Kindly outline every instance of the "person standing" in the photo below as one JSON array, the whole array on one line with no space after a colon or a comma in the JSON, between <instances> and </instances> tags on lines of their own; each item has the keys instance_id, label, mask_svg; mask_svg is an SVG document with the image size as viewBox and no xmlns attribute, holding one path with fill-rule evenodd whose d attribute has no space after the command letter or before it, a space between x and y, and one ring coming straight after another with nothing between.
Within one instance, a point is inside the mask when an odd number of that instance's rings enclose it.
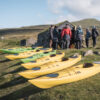
<instances>
[{"instance_id":1,"label":"person standing","mask_svg":"<svg viewBox=\"0 0 100 100\"><path fill-rule=\"evenodd\" d=\"M75 41L76 43L75 39L76 31L76 27L74 26L71 31L72 31L72 36L70 46L71 48L75 47Z\"/></svg>"},{"instance_id":2,"label":"person standing","mask_svg":"<svg viewBox=\"0 0 100 100\"><path fill-rule=\"evenodd\" d=\"M61 31L63 30L59 29L58 32L58 45L61 49L61 43L62 45L61 40Z\"/></svg>"},{"instance_id":3,"label":"person standing","mask_svg":"<svg viewBox=\"0 0 100 100\"><path fill-rule=\"evenodd\" d=\"M49 36L50 42L49 43L49 47L52 48L53 42L53 36L54 26L52 24L51 27L49 29Z\"/></svg>"},{"instance_id":4,"label":"person standing","mask_svg":"<svg viewBox=\"0 0 100 100\"><path fill-rule=\"evenodd\" d=\"M60 40L61 45L61 49L64 49L64 43L65 45L64 40L63 36L62 38L62 33L65 28L64 26L61 31L61 38L60 36L61 42Z\"/></svg>"},{"instance_id":5,"label":"person standing","mask_svg":"<svg viewBox=\"0 0 100 100\"><path fill-rule=\"evenodd\" d=\"M94 48L96 45L96 40L98 35L99 35L97 30L95 26L93 26L92 29L92 34L93 46Z\"/></svg>"},{"instance_id":6,"label":"person standing","mask_svg":"<svg viewBox=\"0 0 100 100\"><path fill-rule=\"evenodd\" d=\"M89 29L87 27L86 32L85 40L86 42L86 46L88 49L89 45L89 40L91 36L91 33Z\"/></svg>"},{"instance_id":7,"label":"person standing","mask_svg":"<svg viewBox=\"0 0 100 100\"><path fill-rule=\"evenodd\" d=\"M72 33L70 28L68 24L66 24L66 27L62 30L61 35L61 39L65 40L64 41L64 49L68 48L66 49L68 49L70 44L71 36L72 38Z\"/></svg>"},{"instance_id":8,"label":"person standing","mask_svg":"<svg viewBox=\"0 0 100 100\"><path fill-rule=\"evenodd\" d=\"M79 25L76 30L76 47L77 49L81 49L82 45L82 41L83 31L80 25Z\"/></svg>"},{"instance_id":9,"label":"person standing","mask_svg":"<svg viewBox=\"0 0 100 100\"><path fill-rule=\"evenodd\" d=\"M53 47L54 49L58 49L58 33L59 35L58 31L57 26L55 26L53 32Z\"/></svg>"}]
</instances>

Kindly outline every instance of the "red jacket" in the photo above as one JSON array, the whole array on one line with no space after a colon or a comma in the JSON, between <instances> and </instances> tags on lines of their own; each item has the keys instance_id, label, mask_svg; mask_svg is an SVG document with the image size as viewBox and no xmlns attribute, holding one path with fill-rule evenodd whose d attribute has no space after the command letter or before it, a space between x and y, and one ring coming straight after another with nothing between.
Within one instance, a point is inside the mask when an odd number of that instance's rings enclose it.
<instances>
[{"instance_id":1,"label":"red jacket","mask_svg":"<svg viewBox=\"0 0 100 100\"><path fill-rule=\"evenodd\" d=\"M72 35L72 33L70 28L64 28L61 33L61 38L63 38L65 34L69 35L71 39Z\"/></svg>"}]
</instances>

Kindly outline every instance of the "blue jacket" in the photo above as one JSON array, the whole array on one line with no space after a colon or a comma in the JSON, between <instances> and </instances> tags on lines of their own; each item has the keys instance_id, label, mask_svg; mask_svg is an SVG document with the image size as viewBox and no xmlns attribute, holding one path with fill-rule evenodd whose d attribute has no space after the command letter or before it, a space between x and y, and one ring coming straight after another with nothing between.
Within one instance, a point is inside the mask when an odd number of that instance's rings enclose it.
<instances>
[{"instance_id":1,"label":"blue jacket","mask_svg":"<svg viewBox=\"0 0 100 100\"><path fill-rule=\"evenodd\" d=\"M77 28L76 33L76 40L82 40L83 30L81 28Z\"/></svg>"},{"instance_id":2,"label":"blue jacket","mask_svg":"<svg viewBox=\"0 0 100 100\"><path fill-rule=\"evenodd\" d=\"M91 37L91 33L92 32L88 31L87 30L85 38L88 39Z\"/></svg>"}]
</instances>

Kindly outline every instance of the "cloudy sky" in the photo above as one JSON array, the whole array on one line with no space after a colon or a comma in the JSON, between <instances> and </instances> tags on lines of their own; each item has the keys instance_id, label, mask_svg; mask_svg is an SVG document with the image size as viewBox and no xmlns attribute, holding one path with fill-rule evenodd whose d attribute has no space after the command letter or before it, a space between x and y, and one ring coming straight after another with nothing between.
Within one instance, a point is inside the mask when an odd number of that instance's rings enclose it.
<instances>
[{"instance_id":1,"label":"cloudy sky","mask_svg":"<svg viewBox=\"0 0 100 100\"><path fill-rule=\"evenodd\" d=\"M95 18L99 20L100 20L100 0L0 0L0 28L8 28L15 27L28 26L32 25L49 24L54 24L67 20L71 21L75 21L86 18Z\"/></svg>"}]
</instances>

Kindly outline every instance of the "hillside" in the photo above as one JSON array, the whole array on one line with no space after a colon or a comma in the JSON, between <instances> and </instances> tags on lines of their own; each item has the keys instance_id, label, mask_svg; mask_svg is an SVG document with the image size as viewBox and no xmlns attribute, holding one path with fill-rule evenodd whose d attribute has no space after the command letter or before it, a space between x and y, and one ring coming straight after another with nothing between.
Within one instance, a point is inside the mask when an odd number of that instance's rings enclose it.
<instances>
[{"instance_id":1,"label":"hillside","mask_svg":"<svg viewBox=\"0 0 100 100\"><path fill-rule=\"evenodd\" d=\"M18 28L6 29L0 29L0 41L3 36L4 40L3 40L5 44L6 45L10 43L13 44L19 44L20 40L25 39L33 38L34 40L34 42L36 42L38 37L38 34L42 32L47 29L48 29L49 25L40 25L36 26L30 26Z\"/></svg>"},{"instance_id":2,"label":"hillside","mask_svg":"<svg viewBox=\"0 0 100 100\"><path fill-rule=\"evenodd\" d=\"M28 32L30 33L35 32L40 32L48 28L50 26L48 25L38 25L36 26L30 26L18 28L12 28L4 29L0 29L0 35L3 35L12 34L10 35L15 34L24 34Z\"/></svg>"},{"instance_id":3,"label":"hillside","mask_svg":"<svg viewBox=\"0 0 100 100\"><path fill-rule=\"evenodd\" d=\"M75 21L77 22L72 22L72 24L76 26L80 25L84 28L86 28L90 27L94 25L99 28L100 28L100 21L99 21L95 19L83 19L85 20Z\"/></svg>"},{"instance_id":4,"label":"hillside","mask_svg":"<svg viewBox=\"0 0 100 100\"><path fill-rule=\"evenodd\" d=\"M37 39L38 34L43 31L47 29L48 29L49 25L39 25L37 26L31 26L18 28L6 29L0 29L0 37L3 36L6 40L9 39L14 39L18 40L19 38L19 40L26 39L31 37L35 37L33 38Z\"/></svg>"}]
</instances>

